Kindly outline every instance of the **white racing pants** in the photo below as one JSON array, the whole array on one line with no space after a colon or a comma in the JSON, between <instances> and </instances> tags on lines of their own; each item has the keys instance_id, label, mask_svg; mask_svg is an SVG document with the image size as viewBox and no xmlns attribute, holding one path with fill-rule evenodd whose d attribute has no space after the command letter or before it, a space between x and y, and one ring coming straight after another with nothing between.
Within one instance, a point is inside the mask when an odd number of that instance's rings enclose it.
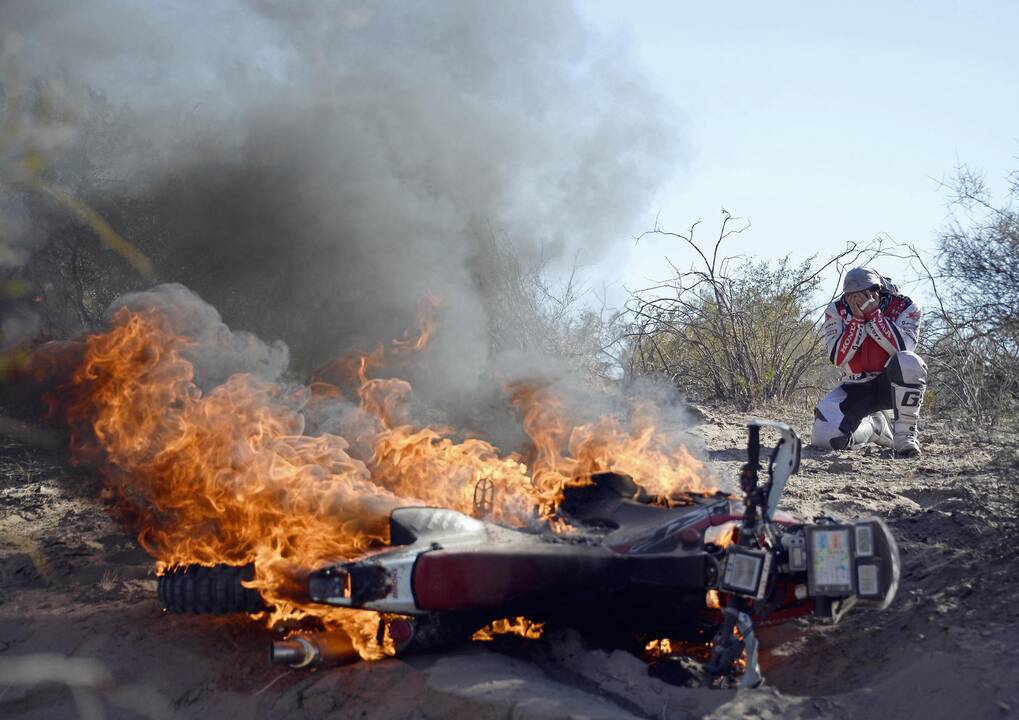
<instances>
[{"instance_id":1,"label":"white racing pants","mask_svg":"<svg viewBox=\"0 0 1019 720\"><path fill-rule=\"evenodd\" d=\"M915 434L917 418L925 390L927 367L922 358L912 352L901 351L890 357L883 371L873 378L860 382L842 383L822 399L815 408L815 420L811 434L811 446L828 449L844 449L865 443L881 435L883 421L871 421L870 415L882 410L894 409L894 430L896 435L907 432Z\"/></svg>"}]
</instances>

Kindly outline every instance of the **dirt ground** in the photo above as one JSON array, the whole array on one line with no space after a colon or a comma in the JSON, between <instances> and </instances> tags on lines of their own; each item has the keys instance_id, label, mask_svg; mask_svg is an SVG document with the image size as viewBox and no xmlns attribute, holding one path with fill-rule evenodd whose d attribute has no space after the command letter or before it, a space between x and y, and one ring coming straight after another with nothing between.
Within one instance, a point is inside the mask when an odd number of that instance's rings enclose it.
<instances>
[{"instance_id":1,"label":"dirt ground","mask_svg":"<svg viewBox=\"0 0 1019 720\"><path fill-rule=\"evenodd\" d=\"M100 483L87 473L67 468L61 450L39 448L39 438L18 428L0 436L0 718L55 718L238 717L463 719L809 717L858 718L1019 717L1019 623L1017 539L1019 501L1019 444L1014 433L928 422L924 427L925 454L917 460L896 460L878 447L843 453L805 453L800 475L790 480L784 506L808 518L822 511L848 516L878 515L889 521L903 557L903 584L887 612L854 612L836 626L801 621L761 631L766 687L750 692L695 690L671 686L648 676L645 664L629 654L588 650L577 635L557 632L535 642L512 639L494 644L477 643L451 652L308 672L270 667L265 659L269 633L245 619L224 620L164 614L157 604L152 562L103 510ZM746 416L708 409L693 430L719 478L733 478L743 458ZM789 421L806 437L810 419L804 411L772 411L768 416Z\"/></svg>"}]
</instances>

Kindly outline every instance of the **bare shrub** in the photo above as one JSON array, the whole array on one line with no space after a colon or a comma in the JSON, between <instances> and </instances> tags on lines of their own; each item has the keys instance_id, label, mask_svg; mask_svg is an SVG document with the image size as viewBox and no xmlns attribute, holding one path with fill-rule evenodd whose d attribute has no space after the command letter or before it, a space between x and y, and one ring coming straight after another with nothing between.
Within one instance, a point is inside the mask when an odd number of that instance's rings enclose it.
<instances>
[{"instance_id":1,"label":"bare shrub","mask_svg":"<svg viewBox=\"0 0 1019 720\"><path fill-rule=\"evenodd\" d=\"M663 374L693 399L732 402L746 410L769 401L810 400L834 380L834 373L816 331L824 305L817 305L824 273L834 271L839 278L831 297L839 293L842 273L846 268L871 261L887 252L881 237L866 245L851 244L844 250L820 263L815 256L796 264L788 256L776 261L761 261L738 256L719 256L725 239L748 230L751 225L723 210L721 226L712 246L695 239L696 222L685 235L656 229L643 233L674 237L696 252L694 266L682 271L670 262L672 277L654 286L633 292L628 306L630 351L628 370L633 375Z\"/></svg>"},{"instance_id":2,"label":"bare shrub","mask_svg":"<svg viewBox=\"0 0 1019 720\"><path fill-rule=\"evenodd\" d=\"M13 62L0 73L0 195L0 295L24 314L26 307L34 320L16 340L65 336L78 330L94 328L107 305L118 293L152 283L154 276L150 259L112 228L126 224L115 213L133 210L125 207L93 209L105 196L125 183L125 171L110 158L123 159L139 152L140 141L130 132L129 111L117 108L91 88L35 79L30 83L20 76Z\"/></svg>"},{"instance_id":3,"label":"bare shrub","mask_svg":"<svg viewBox=\"0 0 1019 720\"><path fill-rule=\"evenodd\" d=\"M483 298L489 323L489 345L493 352L518 351L539 354L562 361L595 385L607 382L619 375L619 345L625 331L621 312L608 308L604 292L598 293L586 283L579 253L575 255L567 274L558 274L551 269L549 258L540 252L530 256L523 254L516 246L490 228L478 233L479 247L473 270Z\"/></svg>"},{"instance_id":4,"label":"bare shrub","mask_svg":"<svg viewBox=\"0 0 1019 720\"><path fill-rule=\"evenodd\" d=\"M1019 212L1016 207L1019 196L1019 171L1013 171L1008 178L1008 191L1003 201L994 203L981 173L963 165L946 185L953 214L938 239L938 253L935 272L927 271L938 304L927 314L930 319L926 335L932 386L935 390L938 405L943 409L960 411L993 425L1005 417L1014 416L1019 408Z\"/></svg>"}]
</instances>

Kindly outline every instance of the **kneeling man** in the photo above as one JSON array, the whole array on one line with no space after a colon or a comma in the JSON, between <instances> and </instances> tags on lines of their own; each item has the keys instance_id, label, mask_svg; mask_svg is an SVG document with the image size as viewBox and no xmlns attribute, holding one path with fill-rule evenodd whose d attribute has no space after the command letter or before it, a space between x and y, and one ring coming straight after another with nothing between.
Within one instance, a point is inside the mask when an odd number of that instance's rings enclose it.
<instances>
[{"instance_id":1,"label":"kneeling man","mask_svg":"<svg viewBox=\"0 0 1019 720\"><path fill-rule=\"evenodd\" d=\"M871 441L893 448L898 457L912 457L921 453L917 433L917 420L926 385L926 364L915 352L921 324L921 308L876 271L860 267L849 271L844 280L843 295L828 306L821 332L831 360L843 374L840 384L817 404L811 439L812 446L829 449L852 448ZM883 409L894 411L893 427L889 428Z\"/></svg>"}]
</instances>

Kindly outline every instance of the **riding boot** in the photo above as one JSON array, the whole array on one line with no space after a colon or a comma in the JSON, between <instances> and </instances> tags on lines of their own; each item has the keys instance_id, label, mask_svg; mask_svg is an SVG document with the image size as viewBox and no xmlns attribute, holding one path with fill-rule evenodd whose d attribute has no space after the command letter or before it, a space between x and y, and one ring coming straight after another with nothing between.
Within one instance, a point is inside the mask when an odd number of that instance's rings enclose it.
<instances>
[{"instance_id":1,"label":"riding boot","mask_svg":"<svg viewBox=\"0 0 1019 720\"><path fill-rule=\"evenodd\" d=\"M883 413L879 411L865 417L857 428L852 434L848 444L849 448L857 448L872 442L884 447L892 447L892 434L886 418Z\"/></svg>"},{"instance_id":2,"label":"riding boot","mask_svg":"<svg viewBox=\"0 0 1019 720\"><path fill-rule=\"evenodd\" d=\"M920 454L920 446L917 429L917 422L920 408L922 404L925 386L921 384L915 384L909 385L892 383L894 420L893 425L893 440L892 445L897 457L913 457Z\"/></svg>"},{"instance_id":3,"label":"riding boot","mask_svg":"<svg viewBox=\"0 0 1019 720\"><path fill-rule=\"evenodd\" d=\"M864 420L870 421L874 429L873 442L883 447L890 448L894 447L893 433L886 415L884 411L877 411Z\"/></svg>"}]
</instances>

